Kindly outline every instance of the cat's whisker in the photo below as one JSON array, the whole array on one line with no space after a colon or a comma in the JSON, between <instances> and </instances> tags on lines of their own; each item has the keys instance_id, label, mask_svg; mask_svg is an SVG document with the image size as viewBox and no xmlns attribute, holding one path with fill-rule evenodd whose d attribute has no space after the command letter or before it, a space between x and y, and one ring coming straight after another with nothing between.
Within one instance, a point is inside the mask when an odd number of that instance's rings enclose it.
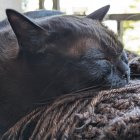
<instances>
[{"instance_id":1,"label":"cat's whisker","mask_svg":"<svg viewBox=\"0 0 140 140\"><path fill-rule=\"evenodd\" d=\"M92 86L84 88L82 88L79 90L73 90L67 94L68 96L71 95L77 95L79 92L79 94L85 91L90 90L95 90L96 93L98 90L101 90L101 88L105 88L111 86L109 85L104 85L104 82L101 83L103 84L96 86ZM58 96L54 96L56 97L52 97L48 99L48 98L41 100L38 102L37 103L33 103L33 104L38 105L44 105L58 98Z\"/></svg>"}]
</instances>

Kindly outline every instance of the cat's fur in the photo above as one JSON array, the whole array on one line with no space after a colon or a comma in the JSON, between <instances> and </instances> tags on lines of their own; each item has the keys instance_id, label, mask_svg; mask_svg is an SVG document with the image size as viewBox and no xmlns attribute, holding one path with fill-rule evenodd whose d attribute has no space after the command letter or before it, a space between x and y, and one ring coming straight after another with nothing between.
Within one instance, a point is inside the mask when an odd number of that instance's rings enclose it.
<instances>
[{"instance_id":1,"label":"cat's fur","mask_svg":"<svg viewBox=\"0 0 140 140\"><path fill-rule=\"evenodd\" d=\"M12 58L16 52L18 48L18 46L16 38L14 34L10 25L10 24L6 18L5 20L1 21L0 22L0 76L1 74L0 78L6 79L7 77L7 80L11 78L6 74L8 71L4 74L4 71L6 71L6 66L7 68L11 65L8 66L9 62L13 59ZM2 82L4 80L1 80L1 83L0 88L1 86L0 93L0 105L2 110L0 113L0 134L5 131L8 125L9 127L9 122L13 121L13 119L14 117L16 121L17 119L16 117L12 115L13 118L7 119L7 117L4 117L10 115L10 109L7 113L7 108L9 109L8 105L7 107L7 101L10 107L10 102L9 100L13 94L16 90L14 92L14 87L10 86L13 88L9 88L8 83L7 84ZM40 19L42 18L46 18L50 16L53 16L63 14L65 14L59 11L41 10L37 10L39 11L32 11L24 13L24 15L28 16L30 18L35 21ZM7 88L7 90L5 93L5 89L3 88ZM5 69L4 66L4 65L6 65ZM11 94L10 96L7 94ZM20 106L19 109L20 111ZM8 91L9 89L9 93ZM13 111L12 109L11 111ZM20 116L22 116L21 114ZM13 103L12 104L13 106Z\"/></svg>"},{"instance_id":2,"label":"cat's fur","mask_svg":"<svg viewBox=\"0 0 140 140\"><path fill-rule=\"evenodd\" d=\"M52 98L78 90L90 87L103 89L121 87L127 84L129 80L129 68L126 56L122 45L115 35L100 22L106 14L110 6L106 6L96 11L85 18L81 18L73 16L67 16L65 15L48 18L42 18L35 23L23 15L13 10L6 10L8 19L13 29L14 34L9 26L0 30L0 103L0 127L1 133L3 132L12 125L20 118L41 102L44 100Z\"/></svg>"}]
</instances>

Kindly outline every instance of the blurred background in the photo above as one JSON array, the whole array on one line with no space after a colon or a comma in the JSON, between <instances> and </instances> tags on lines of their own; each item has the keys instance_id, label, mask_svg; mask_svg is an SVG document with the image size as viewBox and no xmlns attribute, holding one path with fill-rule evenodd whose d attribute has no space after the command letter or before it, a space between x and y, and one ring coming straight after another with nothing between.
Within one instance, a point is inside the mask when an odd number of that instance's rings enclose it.
<instances>
[{"instance_id":1,"label":"blurred background","mask_svg":"<svg viewBox=\"0 0 140 140\"><path fill-rule=\"evenodd\" d=\"M108 13L109 14L104 22L104 24L105 24L116 33L118 34L120 39L123 43L126 49L137 53L140 54L140 0L7 0L9 1L4 0L0 0L0 20L2 20L6 17L5 14L5 10L6 8L10 8L15 9L20 12L24 12L36 10L40 9L55 10L59 10L65 12L65 13L70 15L74 14L75 15L79 15L83 16L88 14L99 8L108 4L110 4L111 7Z\"/></svg>"}]
</instances>

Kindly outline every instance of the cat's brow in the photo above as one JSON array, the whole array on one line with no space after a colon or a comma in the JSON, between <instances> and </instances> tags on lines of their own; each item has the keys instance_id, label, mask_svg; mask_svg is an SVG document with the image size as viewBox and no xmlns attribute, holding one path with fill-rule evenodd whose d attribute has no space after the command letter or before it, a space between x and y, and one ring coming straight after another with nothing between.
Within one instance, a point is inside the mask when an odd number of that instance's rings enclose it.
<instances>
[{"instance_id":1,"label":"cat's brow","mask_svg":"<svg viewBox=\"0 0 140 140\"><path fill-rule=\"evenodd\" d=\"M91 37L99 41L100 42L104 42L109 49L112 49L113 52L111 52L115 54L119 54L122 52L123 48L123 46L118 39L118 38L114 33L101 23L98 21L85 18L87 19L85 19L76 17L68 16L61 16L57 17L51 18L45 22L46 24L42 26L46 26L46 28L54 31L57 32L61 33L62 30L63 32L69 30L67 31L71 32L71 36L75 37L76 38L86 38ZM99 45L98 47L100 47Z\"/></svg>"}]
</instances>

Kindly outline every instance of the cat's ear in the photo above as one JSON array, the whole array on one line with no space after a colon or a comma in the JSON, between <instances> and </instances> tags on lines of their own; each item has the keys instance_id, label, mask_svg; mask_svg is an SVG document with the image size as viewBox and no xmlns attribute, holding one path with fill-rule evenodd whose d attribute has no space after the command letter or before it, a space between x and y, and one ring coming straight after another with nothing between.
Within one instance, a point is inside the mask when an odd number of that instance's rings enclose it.
<instances>
[{"instance_id":1,"label":"cat's ear","mask_svg":"<svg viewBox=\"0 0 140 140\"><path fill-rule=\"evenodd\" d=\"M110 5L107 5L101 8L86 16L86 18L90 18L96 20L102 21L107 13L110 7Z\"/></svg>"},{"instance_id":2,"label":"cat's ear","mask_svg":"<svg viewBox=\"0 0 140 140\"><path fill-rule=\"evenodd\" d=\"M16 36L21 50L28 51L34 53L32 52L37 52L40 48L43 43L44 39L44 36L47 34L44 29L32 21L28 18L14 10L10 9L7 9L6 12L8 19L9 22Z\"/></svg>"}]
</instances>

